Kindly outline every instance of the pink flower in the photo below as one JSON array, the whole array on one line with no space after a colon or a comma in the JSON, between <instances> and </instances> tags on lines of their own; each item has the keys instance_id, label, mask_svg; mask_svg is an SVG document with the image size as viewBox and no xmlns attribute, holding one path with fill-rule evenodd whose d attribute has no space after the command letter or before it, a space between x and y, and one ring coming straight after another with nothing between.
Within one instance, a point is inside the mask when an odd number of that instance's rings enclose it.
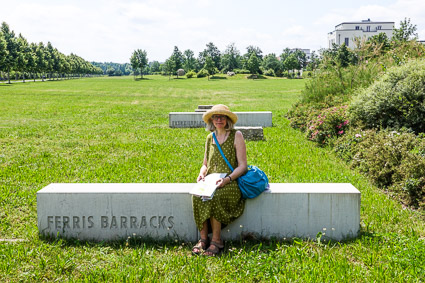
<instances>
[{"instance_id":1,"label":"pink flower","mask_svg":"<svg viewBox=\"0 0 425 283\"><path fill-rule=\"evenodd\" d=\"M343 125L345 126L346 125L349 123L349 120L345 120L347 121L344 121Z\"/></svg>"},{"instance_id":2,"label":"pink flower","mask_svg":"<svg viewBox=\"0 0 425 283\"><path fill-rule=\"evenodd\" d=\"M361 138L363 136L360 134L356 134L355 137L357 138Z\"/></svg>"},{"instance_id":3,"label":"pink flower","mask_svg":"<svg viewBox=\"0 0 425 283\"><path fill-rule=\"evenodd\" d=\"M337 133L340 135L344 133L345 132L342 130Z\"/></svg>"}]
</instances>

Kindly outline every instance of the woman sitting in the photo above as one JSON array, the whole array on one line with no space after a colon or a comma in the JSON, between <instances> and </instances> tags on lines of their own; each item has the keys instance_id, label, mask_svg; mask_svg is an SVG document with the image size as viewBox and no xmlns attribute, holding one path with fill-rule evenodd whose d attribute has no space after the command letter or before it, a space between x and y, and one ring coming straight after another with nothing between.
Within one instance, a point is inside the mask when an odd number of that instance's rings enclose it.
<instances>
[{"instance_id":1,"label":"woman sitting","mask_svg":"<svg viewBox=\"0 0 425 283\"><path fill-rule=\"evenodd\" d=\"M207 136L206 141L204 159L197 181L198 182L202 181L208 174L215 173L227 173L226 177L220 179L216 182L218 187L212 199L208 201L202 201L202 199L196 196L192 196L192 203L196 225L200 232L201 238L191 251L195 254L200 254L203 250L205 255L214 256L220 253L224 248L224 244L221 238L221 229L242 215L245 203L238 186L236 179L247 171L246 145L242 133L234 129L234 125L238 119L237 115L229 110L227 106L220 104L214 106L203 115L203 119L207 125L207 130L214 132L224 154L234 169L233 173L224 160L217 147L211 133ZM210 243L208 235L212 232L212 238Z\"/></svg>"}]
</instances>

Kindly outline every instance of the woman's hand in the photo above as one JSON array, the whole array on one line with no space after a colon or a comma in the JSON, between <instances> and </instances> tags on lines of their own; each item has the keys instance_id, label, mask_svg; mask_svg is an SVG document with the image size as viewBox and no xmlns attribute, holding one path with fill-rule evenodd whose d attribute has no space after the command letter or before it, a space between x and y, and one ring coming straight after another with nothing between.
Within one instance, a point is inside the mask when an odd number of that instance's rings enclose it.
<instances>
[{"instance_id":1,"label":"woman's hand","mask_svg":"<svg viewBox=\"0 0 425 283\"><path fill-rule=\"evenodd\" d=\"M221 178L216 182L217 186L217 188L221 188L230 183L230 178L226 176L227 177Z\"/></svg>"},{"instance_id":2,"label":"woman's hand","mask_svg":"<svg viewBox=\"0 0 425 283\"><path fill-rule=\"evenodd\" d=\"M204 181L205 177L204 175L200 173L197 178L197 182Z\"/></svg>"}]
</instances>

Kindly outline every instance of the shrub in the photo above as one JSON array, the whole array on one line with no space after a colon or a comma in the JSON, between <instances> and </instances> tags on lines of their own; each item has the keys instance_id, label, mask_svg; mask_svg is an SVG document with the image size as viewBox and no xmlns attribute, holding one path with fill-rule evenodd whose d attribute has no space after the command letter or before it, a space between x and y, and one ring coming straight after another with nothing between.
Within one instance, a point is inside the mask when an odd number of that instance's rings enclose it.
<instances>
[{"instance_id":1,"label":"shrub","mask_svg":"<svg viewBox=\"0 0 425 283\"><path fill-rule=\"evenodd\" d=\"M357 168L362 172L367 174L377 186L383 187L387 187L406 178L411 176L416 177L411 171L399 168L406 159L411 151L415 149L418 145L419 141L413 133L392 131L387 130L378 132L374 130L368 130L358 133L357 137L352 136L353 132L350 131L350 135L336 142L335 150L341 155L341 152L347 161L351 155L351 163L352 167ZM422 172L422 169L412 169L417 171ZM353 138L357 140L353 144Z\"/></svg>"},{"instance_id":2,"label":"shrub","mask_svg":"<svg viewBox=\"0 0 425 283\"><path fill-rule=\"evenodd\" d=\"M197 78L201 78L209 76L209 74L205 69L201 69L197 74Z\"/></svg>"},{"instance_id":3,"label":"shrub","mask_svg":"<svg viewBox=\"0 0 425 283\"><path fill-rule=\"evenodd\" d=\"M237 74L250 74L250 71L245 69L234 69L234 72Z\"/></svg>"},{"instance_id":4,"label":"shrub","mask_svg":"<svg viewBox=\"0 0 425 283\"><path fill-rule=\"evenodd\" d=\"M347 118L346 112L347 106L346 105L342 106L329 108L322 110L319 114L309 121L308 126L307 133L307 137L311 140L316 142L320 144L326 144L329 140L339 136L343 135L349 126L349 121Z\"/></svg>"},{"instance_id":5,"label":"shrub","mask_svg":"<svg viewBox=\"0 0 425 283\"><path fill-rule=\"evenodd\" d=\"M353 99L349 109L350 116L352 120L363 124L368 128L376 128L381 127L386 128L399 129L404 127L409 128L418 133L425 132L425 60L414 60L400 67L395 67L391 69L387 73L368 88L359 91Z\"/></svg>"},{"instance_id":6,"label":"shrub","mask_svg":"<svg viewBox=\"0 0 425 283\"><path fill-rule=\"evenodd\" d=\"M275 73L273 69L269 69L265 71L264 74L264 75L269 76L273 76L274 78L275 74Z\"/></svg>"},{"instance_id":7,"label":"shrub","mask_svg":"<svg viewBox=\"0 0 425 283\"><path fill-rule=\"evenodd\" d=\"M377 186L387 188L392 191L399 194L406 203L412 206L425 208L425 139L405 130L401 132L386 130L378 132L374 129L365 131L358 128L351 128L345 136L335 141L334 147L336 154L351 164L352 167L358 169L369 177Z\"/></svg>"},{"instance_id":8,"label":"shrub","mask_svg":"<svg viewBox=\"0 0 425 283\"><path fill-rule=\"evenodd\" d=\"M303 71L302 76L304 78L311 78L312 76L312 72L310 71Z\"/></svg>"},{"instance_id":9,"label":"shrub","mask_svg":"<svg viewBox=\"0 0 425 283\"><path fill-rule=\"evenodd\" d=\"M197 75L195 71L190 71L186 73L186 77L188 78L192 78Z\"/></svg>"}]
</instances>

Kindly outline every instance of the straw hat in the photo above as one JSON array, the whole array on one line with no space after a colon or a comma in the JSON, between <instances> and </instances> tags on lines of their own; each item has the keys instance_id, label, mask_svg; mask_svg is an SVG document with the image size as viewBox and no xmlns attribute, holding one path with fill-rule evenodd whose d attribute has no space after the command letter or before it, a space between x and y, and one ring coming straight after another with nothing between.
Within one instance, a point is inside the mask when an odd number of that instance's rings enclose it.
<instances>
[{"instance_id":1,"label":"straw hat","mask_svg":"<svg viewBox=\"0 0 425 283\"><path fill-rule=\"evenodd\" d=\"M226 105L220 104L216 105L215 105L209 110L203 114L203 119L205 123L208 123L209 119L214 115L226 115L235 125L236 121L237 123L238 117L235 113L231 112L229 108Z\"/></svg>"}]
</instances>

